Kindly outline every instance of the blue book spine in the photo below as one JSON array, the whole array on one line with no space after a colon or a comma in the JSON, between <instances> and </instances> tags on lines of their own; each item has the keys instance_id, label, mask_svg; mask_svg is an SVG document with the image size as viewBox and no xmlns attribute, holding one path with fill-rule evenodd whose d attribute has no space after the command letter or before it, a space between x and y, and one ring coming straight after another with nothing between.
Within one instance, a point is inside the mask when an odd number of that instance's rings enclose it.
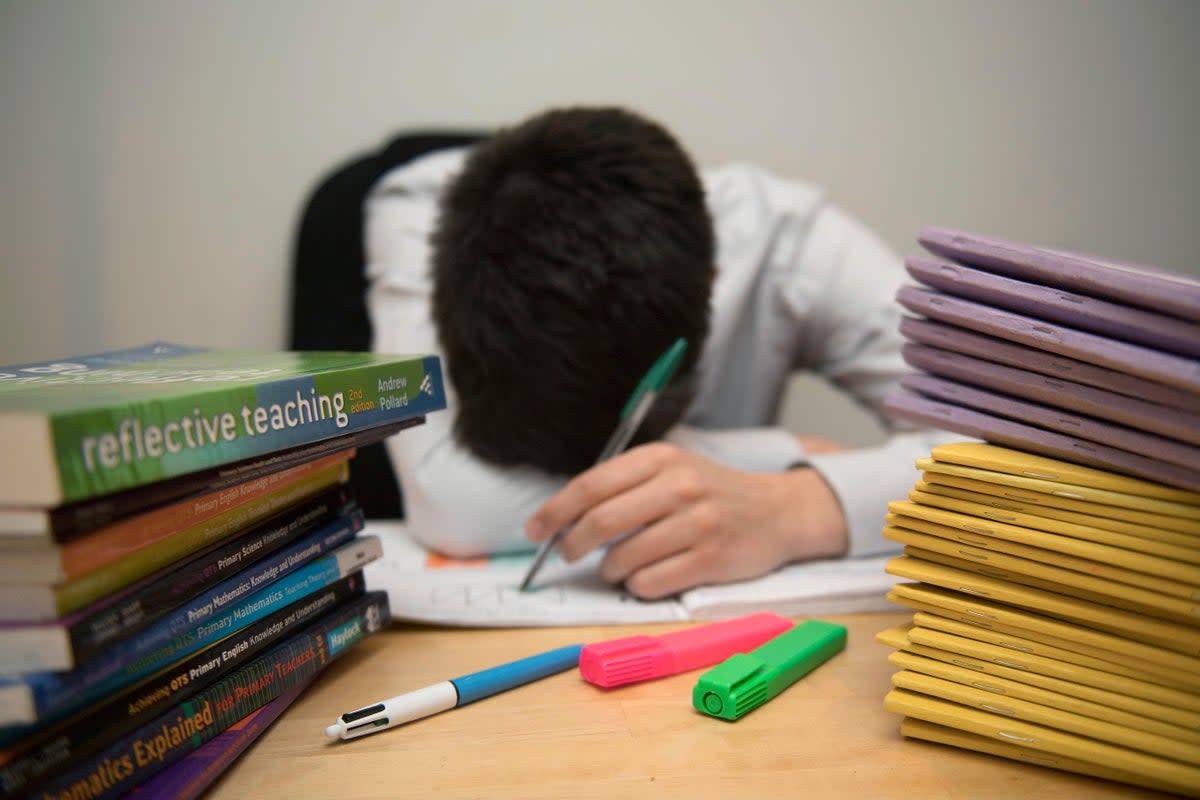
<instances>
[{"instance_id":1,"label":"blue book spine","mask_svg":"<svg viewBox=\"0 0 1200 800\"><path fill-rule=\"evenodd\" d=\"M110 647L108 653L101 659L111 665L108 670L109 674L117 671L123 663L129 663L208 621L231 604L280 579L354 538L364 523L362 512L357 510L335 519L289 546L254 564L197 596L146 629ZM104 665L93 671L92 680L99 680L106 677Z\"/></svg>"},{"instance_id":2,"label":"blue book spine","mask_svg":"<svg viewBox=\"0 0 1200 800\"><path fill-rule=\"evenodd\" d=\"M294 688L306 685L325 667L365 638L386 627L390 619L386 592L374 592L346 611L330 613L306 630L273 649L101 751L63 769L37 795L43 798L86 798L101 800L125 796L136 786L150 780L257 709ZM184 779L173 780L169 796L178 797L185 787Z\"/></svg>"},{"instance_id":3,"label":"blue book spine","mask_svg":"<svg viewBox=\"0 0 1200 800\"><path fill-rule=\"evenodd\" d=\"M240 600L157 648L144 653L124 653L102 658L102 669L88 664L69 672L45 672L0 680L0 725L47 722L73 712L204 647L358 570L381 555L381 546L377 537L368 536L359 538L285 576L276 578L263 588ZM166 627L164 619L154 627ZM111 664L114 659L118 665L114 671Z\"/></svg>"}]
</instances>

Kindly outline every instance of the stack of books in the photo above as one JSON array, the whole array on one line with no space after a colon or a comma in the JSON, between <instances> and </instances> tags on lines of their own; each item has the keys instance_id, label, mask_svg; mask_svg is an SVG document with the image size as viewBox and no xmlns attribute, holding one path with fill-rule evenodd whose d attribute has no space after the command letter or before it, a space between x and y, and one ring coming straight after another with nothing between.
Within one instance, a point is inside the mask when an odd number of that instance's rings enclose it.
<instances>
[{"instance_id":1,"label":"stack of books","mask_svg":"<svg viewBox=\"0 0 1200 800\"><path fill-rule=\"evenodd\" d=\"M906 361L916 370L903 381L910 393L891 397L887 404L897 414L922 423L1026 451L1200 492L1200 278L939 228L925 228L918 239L938 257L910 257L905 263L911 275L929 287L902 287L896 299L916 316L902 320Z\"/></svg>"},{"instance_id":2,"label":"stack of books","mask_svg":"<svg viewBox=\"0 0 1200 800\"><path fill-rule=\"evenodd\" d=\"M939 229L926 229L920 239L933 252L951 260L909 258L910 273L932 288L905 287L898 300L926 318L906 318L901 327L910 340L905 357L918 370L904 380L911 393L888 400L897 415L983 440L942 445L916 463L921 475L907 498L889 504L884 536L904 546L904 554L888 563L888 573L914 582L895 585L888 599L915 612L911 624L879 634L897 670L884 705L902 718L902 735L1166 791L1200 795L1200 417L1200 281L1167 272Z\"/></svg>"},{"instance_id":3,"label":"stack of books","mask_svg":"<svg viewBox=\"0 0 1200 800\"><path fill-rule=\"evenodd\" d=\"M331 353L246 353L159 344L70 360L0 368L0 785L4 797L117 797L140 785L147 797L194 797L331 662L391 619L386 593L367 591L361 570L382 554L378 537L360 535L364 522L348 480L354 450L416 424L446 405L439 363L435 357Z\"/></svg>"}]
</instances>

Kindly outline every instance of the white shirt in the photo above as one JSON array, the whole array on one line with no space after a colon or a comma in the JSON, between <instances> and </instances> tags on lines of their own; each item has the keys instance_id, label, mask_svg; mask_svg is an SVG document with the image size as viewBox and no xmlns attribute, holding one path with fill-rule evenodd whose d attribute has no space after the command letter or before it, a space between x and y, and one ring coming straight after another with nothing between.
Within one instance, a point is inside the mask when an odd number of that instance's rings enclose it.
<instances>
[{"instance_id":1,"label":"white shirt","mask_svg":"<svg viewBox=\"0 0 1200 800\"><path fill-rule=\"evenodd\" d=\"M792 434L776 424L783 394L791 374L799 369L818 373L875 414L889 431L902 427L885 413L882 402L908 370L901 357L900 308L893 298L907 277L900 259L863 226L831 204L813 186L780 179L748 165L730 165L701 173L717 240L717 272L711 306L711 331L700 357L698 392L683 422L665 438L726 465L748 471L779 471L806 462L822 473L842 504L849 530L849 555L870 555L897 549L881 535L888 500L903 499L917 478L914 462L947 436L915 432L894 435L882 446L807 457ZM458 557L531 549L522 529L527 518L566 481L533 468L501 468L480 461L455 441L451 432L458 401L447 379L448 410L429 415L426 422L386 441L401 484L410 531L426 546ZM430 244L440 191L462 165L466 149L435 152L388 172L373 188L366 203L367 298L377 352L436 352L445 362L431 317Z\"/></svg>"}]
</instances>

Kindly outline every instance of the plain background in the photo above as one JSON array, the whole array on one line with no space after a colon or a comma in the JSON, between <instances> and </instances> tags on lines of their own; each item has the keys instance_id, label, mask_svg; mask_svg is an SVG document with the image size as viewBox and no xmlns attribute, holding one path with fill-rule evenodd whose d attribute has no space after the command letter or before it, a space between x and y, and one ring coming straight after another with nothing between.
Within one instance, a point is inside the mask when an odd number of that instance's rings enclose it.
<instances>
[{"instance_id":1,"label":"plain background","mask_svg":"<svg viewBox=\"0 0 1200 800\"><path fill-rule=\"evenodd\" d=\"M745 160L820 184L831 198L877 230L901 253L916 252L915 233L925 224L942 224L1199 274L1200 157L1200 3L1147 0L913 0L890 2L787 0L196 0L0 0L0 364L45 359L163 340L228 347L277 349L285 345L289 252L303 200L322 174L406 128L435 125L496 126L552 105L614 103L638 109L672 128L701 164ZM818 415L834 415L820 429L858 442L873 437L870 426L829 397L801 388L789 400L789 420L810 431Z\"/></svg>"}]
</instances>

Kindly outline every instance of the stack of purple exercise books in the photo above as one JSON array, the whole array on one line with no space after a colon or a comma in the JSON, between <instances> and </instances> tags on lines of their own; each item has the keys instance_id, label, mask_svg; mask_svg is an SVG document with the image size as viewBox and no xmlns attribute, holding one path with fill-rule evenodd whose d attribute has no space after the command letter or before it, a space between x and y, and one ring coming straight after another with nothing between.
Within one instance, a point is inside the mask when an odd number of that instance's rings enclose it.
<instances>
[{"instance_id":1,"label":"stack of purple exercise books","mask_svg":"<svg viewBox=\"0 0 1200 800\"><path fill-rule=\"evenodd\" d=\"M1200 278L1157 268L930 226L917 237L930 255L907 258L907 270L920 285L902 287L896 298L909 313L899 327L908 340L904 358L915 371L903 379L905 393L888 398L891 411L902 418L1001 445L1195 491L1200 490Z\"/></svg>"}]
</instances>

